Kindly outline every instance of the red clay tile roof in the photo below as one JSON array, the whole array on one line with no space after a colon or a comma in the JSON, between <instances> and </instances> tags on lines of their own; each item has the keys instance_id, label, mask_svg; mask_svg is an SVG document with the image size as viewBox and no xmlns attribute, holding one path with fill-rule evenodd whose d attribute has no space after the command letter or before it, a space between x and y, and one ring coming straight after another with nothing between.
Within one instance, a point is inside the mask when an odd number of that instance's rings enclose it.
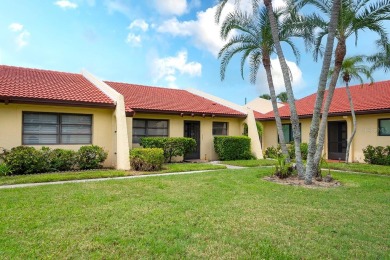
<instances>
[{"instance_id":1,"label":"red clay tile roof","mask_svg":"<svg viewBox=\"0 0 390 260\"><path fill-rule=\"evenodd\" d=\"M353 100L355 112L358 114L371 113L379 113L385 110L390 110L390 81L384 81L380 82L376 82L370 85L368 84L351 86L350 89ZM329 111L330 116L350 114L350 107L345 87L335 89L332 102ZM316 97L316 93L296 101L297 112L300 117L308 117L312 115ZM287 105L278 109L282 118L290 118L290 113L289 106ZM274 118L273 110L263 115L256 115L256 119L261 120L270 120ZM327 92L326 91L325 97L326 99Z\"/></svg>"},{"instance_id":2,"label":"red clay tile roof","mask_svg":"<svg viewBox=\"0 0 390 260\"><path fill-rule=\"evenodd\" d=\"M126 112L130 112L130 109L141 112L166 113L178 113L202 115L202 114L209 115L229 116L236 117L246 117L246 115L240 112L200 96L196 95L184 90L172 89L146 86L114 82L107 82L106 83L124 96L126 107Z\"/></svg>"},{"instance_id":3,"label":"red clay tile roof","mask_svg":"<svg viewBox=\"0 0 390 260\"><path fill-rule=\"evenodd\" d=\"M28 102L56 104L74 104L83 105L106 106L115 107L114 102L100 90L80 74L69 73L45 70L0 65L0 100L12 102L16 101L23 102Z\"/></svg>"}]
</instances>

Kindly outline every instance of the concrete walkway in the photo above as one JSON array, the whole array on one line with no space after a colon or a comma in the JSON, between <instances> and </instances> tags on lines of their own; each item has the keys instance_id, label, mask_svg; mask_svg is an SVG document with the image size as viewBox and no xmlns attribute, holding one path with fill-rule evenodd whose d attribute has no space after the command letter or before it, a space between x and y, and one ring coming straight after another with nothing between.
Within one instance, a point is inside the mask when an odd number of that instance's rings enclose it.
<instances>
[{"instance_id":1,"label":"concrete walkway","mask_svg":"<svg viewBox=\"0 0 390 260\"><path fill-rule=\"evenodd\" d=\"M206 172L215 171L217 170L202 170L200 171L179 172L169 173L156 174L140 175L131 176L115 177L102 178L86 179L80 180L58 181L52 182L32 183L20 184L4 185L0 186L0 189L23 188L26 187L31 187L49 185L65 184L72 183L79 183L96 182L100 181L117 180L130 179L143 178L152 177L165 176L180 175L193 174Z\"/></svg>"},{"instance_id":2,"label":"concrete walkway","mask_svg":"<svg viewBox=\"0 0 390 260\"><path fill-rule=\"evenodd\" d=\"M216 165L221 165L226 166L227 169L240 169L249 168L247 167L238 166L223 164L222 162L218 161L213 161L209 162L209 164Z\"/></svg>"}]
</instances>

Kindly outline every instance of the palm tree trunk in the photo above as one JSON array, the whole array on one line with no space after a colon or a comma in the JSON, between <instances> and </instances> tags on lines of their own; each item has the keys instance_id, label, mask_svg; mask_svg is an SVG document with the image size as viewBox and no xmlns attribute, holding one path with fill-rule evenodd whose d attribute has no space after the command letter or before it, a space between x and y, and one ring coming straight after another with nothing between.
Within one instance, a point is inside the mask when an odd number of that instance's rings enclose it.
<instances>
[{"instance_id":1,"label":"palm tree trunk","mask_svg":"<svg viewBox=\"0 0 390 260\"><path fill-rule=\"evenodd\" d=\"M318 169L314 164L314 157L316 150L317 144L317 140L319 129L321 112L326 86L331 61L333 52L334 41L340 8L341 0L335 0L333 3L332 12L328 30L327 40L323 63L318 86L316 100L311 123L310 129L308 149L308 154L307 161L306 172L305 176L307 176L305 182L310 185L312 177Z\"/></svg>"},{"instance_id":2,"label":"palm tree trunk","mask_svg":"<svg viewBox=\"0 0 390 260\"><path fill-rule=\"evenodd\" d=\"M314 165L315 169L318 169L319 165L322 155L325 138L325 134L327 127L327 121L329 109L331 104L335 88L341 69L342 65L346 52L346 48L345 39L339 39L336 49L334 71L332 75L331 82L330 82L327 96L322 115L319 132L319 138L317 147L316 152L314 158ZM308 181L308 176L306 176L305 183L309 182Z\"/></svg>"},{"instance_id":3,"label":"palm tree trunk","mask_svg":"<svg viewBox=\"0 0 390 260\"><path fill-rule=\"evenodd\" d=\"M270 22L271 32L272 36L275 46L276 51L281 67L285 86L288 97L288 101L290 109L291 116L290 117L291 120L294 139L297 169L299 178L304 179L304 168L301 156L300 144L301 142L301 136L299 124L299 118L296 109L295 103L295 99L292 88L290 79L289 70L280 44L278 32L278 27L276 19L273 12L272 0L264 0L264 3L267 9L268 15Z\"/></svg>"},{"instance_id":4,"label":"palm tree trunk","mask_svg":"<svg viewBox=\"0 0 390 260\"><path fill-rule=\"evenodd\" d=\"M356 133L357 126L356 117L354 109L353 102L348 82L346 82L346 89L348 98L350 105L352 118L353 124L353 130L351 136L348 141L347 145L345 162L348 163L351 144Z\"/></svg>"},{"instance_id":5,"label":"palm tree trunk","mask_svg":"<svg viewBox=\"0 0 390 260\"><path fill-rule=\"evenodd\" d=\"M283 155L286 156L286 160L288 161L290 160L284 137L281 119L280 116L277 104L277 100L271 71L271 66L270 57L264 50L263 53L263 65L265 69L269 88L270 91L271 101L273 108L273 112L274 112L277 129L278 134L279 138L279 141Z\"/></svg>"}]
</instances>

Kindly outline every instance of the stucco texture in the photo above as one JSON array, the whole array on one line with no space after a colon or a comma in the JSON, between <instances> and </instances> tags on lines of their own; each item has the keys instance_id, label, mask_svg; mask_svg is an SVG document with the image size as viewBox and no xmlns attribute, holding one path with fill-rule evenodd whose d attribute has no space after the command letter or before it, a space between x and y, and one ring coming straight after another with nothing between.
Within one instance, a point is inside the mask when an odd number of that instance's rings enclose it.
<instances>
[{"instance_id":1,"label":"stucco texture","mask_svg":"<svg viewBox=\"0 0 390 260\"><path fill-rule=\"evenodd\" d=\"M105 167L115 167L116 162L114 146L114 137L115 127L114 125L115 121L113 118L114 109L93 108L75 107L40 105L10 104L0 104L0 147L3 147L7 149L22 145L22 116L23 112L40 112L61 113L84 114L92 114L92 144L100 146L106 151L108 152L108 157L104 164ZM72 145L62 144L60 145L43 145L52 149L59 148L77 150L83 145ZM38 148L43 147L40 145L34 145L32 146Z\"/></svg>"},{"instance_id":2,"label":"stucco texture","mask_svg":"<svg viewBox=\"0 0 390 260\"><path fill-rule=\"evenodd\" d=\"M169 137L183 137L184 133L184 121L200 121L200 137L201 141L200 148L200 157L199 159L208 161L213 160L217 160L218 158L217 154L215 153L213 141L214 137L212 133L212 128L213 122L228 122L228 136L238 136L242 135L243 131L243 126L244 120L243 118L207 117L194 116L194 117L189 116L185 116L165 114L158 114L136 113L133 119L154 119L169 120ZM128 117L127 120L130 146L133 148L137 147L140 145L132 143L132 118ZM176 160L182 160L182 158L176 158Z\"/></svg>"},{"instance_id":3,"label":"stucco texture","mask_svg":"<svg viewBox=\"0 0 390 260\"><path fill-rule=\"evenodd\" d=\"M378 136L378 119L390 118L390 114L368 114L366 115L357 115L357 131L351 146L351 150L349 158L349 161L364 162L364 155L362 150L369 145L378 146L385 146L390 145L390 136ZM262 121L264 129L263 136L263 151L271 146L277 147L278 142L276 125L275 121ZM300 119L302 135L302 142L308 142L310 129L311 119ZM327 122L336 121L345 121L347 124L347 133L349 138L352 132L352 120L351 116L339 116L337 117L329 117ZM327 131L326 133L324 149L324 153L327 153L328 149L328 144ZM283 119L282 123L291 123L288 121Z\"/></svg>"}]
</instances>

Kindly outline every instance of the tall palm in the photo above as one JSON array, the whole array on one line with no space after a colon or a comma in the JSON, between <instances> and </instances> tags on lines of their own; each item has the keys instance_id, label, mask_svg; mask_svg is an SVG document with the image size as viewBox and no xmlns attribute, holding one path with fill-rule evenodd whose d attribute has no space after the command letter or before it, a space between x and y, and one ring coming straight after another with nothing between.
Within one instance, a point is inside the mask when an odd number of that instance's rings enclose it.
<instances>
[{"instance_id":1,"label":"tall palm","mask_svg":"<svg viewBox=\"0 0 390 260\"><path fill-rule=\"evenodd\" d=\"M263 94L259 96L260 98L268 100L271 100L271 96L268 94Z\"/></svg>"},{"instance_id":2,"label":"tall palm","mask_svg":"<svg viewBox=\"0 0 390 260\"><path fill-rule=\"evenodd\" d=\"M349 139L348 138L346 153L345 162L348 163L351 144L356 133L357 128L357 124L356 117L354 109L353 101L349 86L349 82L353 79L358 80L361 84L362 87L364 82L362 75L363 75L373 83L373 77L372 77L370 68L364 64L362 64L364 61L364 56L353 56L345 58L342 64L340 76L346 87L346 91L350 105L353 125L353 130ZM333 73L333 68L330 72L331 76Z\"/></svg>"},{"instance_id":3,"label":"tall palm","mask_svg":"<svg viewBox=\"0 0 390 260\"><path fill-rule=\"evenodd\" d=\"M275 46L272 39L267 11L264 7L260 9L256 9L253 15L250 15L237 10L229 14L223 22L221 28L221 37L228 40L219 53L219 58L221 58L221 65L220 72L222 81L225 76L226 69L232 57L236 54L242 53L241 62L241 75L244 79L244 66L246 61L249 60L250 70L250 82L255 83L260 65L262 64L266 72L267 79L279 138L283 154L288 157L288 152L284 138L282 125L277 104L277 98L275 92L271 70L271 54L275 52ZM299 52L290 37L297 36L296 31L292 30L288 23L279 21L281 30L279 32L279 36L280 40L288 44L297 59L299 59ZM279 17L283 14L280 12L275 12L275 17ZM229 38L233 30L236 34Z\"/></svg>"},{"instance_id":4,"label":"tall palm","mask_svg":"<svg viewBox=\"0 0 390 260\"><path fill-rule=\"evenodd\" d=\"M376 44L379 50L380 51L376 53L368 57L367 58L367 62L368 61L374 64L371 68L371 72L378 69L382 69L386 72L390 70L390 43L386 42L381 42L383 41L377 39Z\"/></svg>"},{"instance_id":5,"label":"tall palm","mask_svg":"<svg viewBox=\"0 0 390 260\"><path fill-rule=\"evenodd\" d=\"M323 109L321 122L319 127L318 140L318 144L314 155L314 159L311 164L308 163L306 171L306 182L309 183L313 174L317 170L322 154L324 143L329 108L332 100L335 88L347 50L346 41L350 36L355 35L355 45L358 40L358 33L363 30L369 30L375 32L380 36L381 40L387 42L387 37L385 29L382 21L390 19L390 0L381 0L373 2L369 0L341 0L341 6L336 31L337 44L335 54L334 71L329 86L328 94ZM332 15L332 6L331 1L325 0L305 0L310 4L314 5L328 17ZM319 33L314 45L315 49L314 53L316 58L322 54L322 41L323 37L329 34L329 27L326 22L325 25ZM318 137L311 133L310 136L309 144L314 144L313 140ZM308 161L313 156L311 148L314 148L309 146ZM321 110L322 103L321 104L315 108ZM312 121L311 129L314 129ZM316 114L319 117L321 113Z\"/></svg>"},{"instance_id":6,"label":"tall palm","mask_svg":"<svg viewBox=\"0 0 390 260\"><path fill-rule=\"evenodd\" d=\"M270 21L271 31L272 38L275 44L275 48L282 68L283 76L286 88L289 98L288 97L291 113L291 120L293 128L294 139L298 173L299 177L303 178L304 169L301 158L300 145L299 119L296 111L294 98L287 66L280 43L278 32L278 24L273 12L272 1L270 0L265 0L265 4L267 8ZM327 42L325 50L324 59L317 93L324 93L327 77L329 71L332 54L335 31L335 28L337 23L340 6L340 0L334 0L333 8L331 17L331 21L329 24ZM305 5L307 0L288 0L287 3L288 11L285 16L293 15L299 19L294 21L294 25L299 26L301 31L303 31L307 39L309 37L312 31L308 23L299 21L300 16L297 11L303 6ZM219 0L219 3L216 14L216 21L218 22L221 16L222 11L228 0ZM260 6L260 0L252 0L253 8L254 10ZM321 107L316 105L316 109L320 111L322 104L322 99L320 99L321 103ZM316 131L311 131L316 137L318 132L318 126ZM311 182L311 177L309 177L310 182L306 181L309 185ZM239 4L240 0L236 0L236 3ZM314 137L314 142L317 140ZM314 144L314 151L316 144Z\"/></svg>"},{"instance_id":7,"label":"tall palm","mask_svg":"<svg viewBox=\"0 0 390 260\"><path fill-rule=\"evenodd\" d=\"M280 102L286 103L288 101L288 97L286 92L282 92L278 94L277 97L278 98Z\"/></svg>"},{"instance_id":8,"label":"tall palm","mask_svg":"<svg viewBox=\"0 0 390 260\"><path fill-rule=\"evenodd\" d=\"M290 75L289 70L283 51L281 47L279 33L279 27L277 18L274 13L273 10L272 0L263 0L266 7L270 25L272 39L274 43L276 53L278 57L281 68L285 86L287 94L290 111L290 118L291 122L295 148L296 160L296 165L299 177L303 179L304 169L302 160L300 147L301 141L301 135L299 125L299 119L295 103L295 99L292 87Z\"/></svg>"}]
</instances>

